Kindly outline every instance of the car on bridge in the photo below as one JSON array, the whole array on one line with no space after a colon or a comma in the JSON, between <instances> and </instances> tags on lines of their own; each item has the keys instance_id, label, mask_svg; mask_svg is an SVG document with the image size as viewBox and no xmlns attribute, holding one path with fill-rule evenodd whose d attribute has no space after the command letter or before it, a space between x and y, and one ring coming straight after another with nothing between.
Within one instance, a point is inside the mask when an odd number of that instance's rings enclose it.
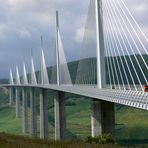
<instances>
[{"instance_id":1,"label":"car on bridge","mask_svg":"<svg viewBox=\"0 0 148 148\"><path fill-rule=\"evenodd\" d=\"M143 88L144 86L144 92L148 92L148 85L144 85Z\"/></svg>"}]
</instances>

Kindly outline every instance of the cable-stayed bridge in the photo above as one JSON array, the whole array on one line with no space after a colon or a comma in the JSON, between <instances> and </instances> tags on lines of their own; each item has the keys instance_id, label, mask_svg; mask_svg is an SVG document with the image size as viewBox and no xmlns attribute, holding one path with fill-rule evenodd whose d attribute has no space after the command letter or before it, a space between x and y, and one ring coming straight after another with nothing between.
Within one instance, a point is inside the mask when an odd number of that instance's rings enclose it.
<instances>
[{"instance_id":1,"label":"cable-stayed bridge","mask_svg":"<svg viewBox=\"0 0 148 148\"><path fill-rule=\"evenodd\" d=\"M27 75L25 63L23 61L23 73L20 75L18 67L16 64L16 76L14 80L12 71L10 68L10 84L1 84L1 86L9 87L10 105L13 103L13 89L15 89L16 116L20 118L20 91L22 94L23 120L23 132L26 133L28 129L27 108L27 93L30 92L31 124L30 133L33 137L37 135L37 127L35 99L35 91L39 89L40 105L40 138L48 138L48 112L46 91L51 90L55 91L54 103L55 111L55 139L64 139L65 137L66 122L65 105L65 100L64 96L66 92L92 98L92 114L91 118L92 136L98 135L104 133L110 133L114 134L115 121L114 104L117 103L143 109L148 110L148 54L147 47L148 39L140 27L130 11L124 2L124 0L114 0L110 1L106 0L90 0L90 3L85 28L83 42L82 42L80 58L71 69L69 62L67 62L62 41L59 24L58 12L56 12L56 40L55 53L53 65L48 68L46 67L45 52L43 46L43 41L41 37L41 59L40 70L36 71L34 67L34 62L32 54L31 57L31 71Z\"/></svg>"}]
</instances>

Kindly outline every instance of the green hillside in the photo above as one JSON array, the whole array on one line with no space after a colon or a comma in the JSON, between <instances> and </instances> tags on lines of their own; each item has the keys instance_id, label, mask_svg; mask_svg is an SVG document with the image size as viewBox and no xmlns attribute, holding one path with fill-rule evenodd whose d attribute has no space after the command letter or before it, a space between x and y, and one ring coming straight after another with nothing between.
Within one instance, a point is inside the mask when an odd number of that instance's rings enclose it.
<instances>
[{"instance_id":1,"label":"green hillside","mask_svg":"<svg viewBox=\"0 0 148 148\"><path fill-rule=\"evenodd\" d=\"M15 107L8 107L8 105L4 106L1 106L0 109L0 132L13 133L18 134L22 133L22 126L21 122L22 124L22 119L19 119L15 118Z\"/></svg>"},{"instance_id":2,"label":"green hillside","mask_svg":"<svg viewBox=\"0 0 148 148\"><path fill-rule=\"evenodd\" d=\"M7 104L8 102L8 90L5 88L0 88L0 105Z\"/></svg>"},{"instance_id":3,"label":"green hillside","mask_svg":"<svg viewBox=\"0 0 148 148\"><path fill-rule=\"evenodd\" d=\"M116 133L117 139L118 139L122 142L138 143L142 143L144 142L148 143L148 111L134 108L124 106L120 105L116 105Z\"/></svg>"},{"instance_id":4,"label":"green hillside","mask_svg":"<svg viewBox=\"0 0 148 148\"><path fill-rule=\"evenodd\" d=\"M116 105L116 137L119 142L128 143L148 143L147 132L148 134L148 112L143 110L131 108L120 105ZM89 99L81 98L74 98L74 97L66 101L67 127L67 132L66 130L69 139L84 139L90 135L91 128L90 127L90 114L91 116L90 103L91 103ZM22 134L22 121L21 117L20 119L15 118L15 108L13 107L4 106L0 107L0 132L3 132L17 134ZM54 116L53 107L52 107L50 108L49 109L49 137L50 139L54 139ZM39 122L38 123L38 134L39 132ZM38 120L39 121L39 117Z\"/></svg>"}]
</instances>

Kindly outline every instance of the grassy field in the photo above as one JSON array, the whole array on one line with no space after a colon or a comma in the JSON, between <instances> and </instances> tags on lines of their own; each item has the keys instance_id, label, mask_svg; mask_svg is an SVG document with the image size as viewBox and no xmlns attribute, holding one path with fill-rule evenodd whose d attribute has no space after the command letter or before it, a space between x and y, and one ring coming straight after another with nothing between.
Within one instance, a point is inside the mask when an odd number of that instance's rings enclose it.
<instances>
[{"instance_id":1,"label":"grassy field","mask_svg":"<svg viewBox=\"0 0 148 148\"><path fill-rule=\"evenodd\" d=\"M116 108L116 133L117 139L121 139L125 142L134 143L148 143L148 111L132 108L127 107L119 105Z\"/></svg>"},{"instance_id":2,"label":"grassy field","mask_svg":"<svg viewBox=\"0 0 148 148\"><path fill-rule=\"evenodd\" d=\"M0 131L2 132L11 133L20 134L22 131L22 121L21 117L20 119L15 118L15 109L16 108L12 107L11 108L6 105L7 106L4 106L0 107Z\"/></svg>"}]
</instances>

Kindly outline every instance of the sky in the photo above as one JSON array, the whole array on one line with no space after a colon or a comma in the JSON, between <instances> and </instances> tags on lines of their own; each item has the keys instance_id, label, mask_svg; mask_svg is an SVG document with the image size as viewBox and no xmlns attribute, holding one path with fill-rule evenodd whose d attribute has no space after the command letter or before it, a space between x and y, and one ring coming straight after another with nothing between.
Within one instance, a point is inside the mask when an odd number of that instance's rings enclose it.
<instances>
[{"instance_id":1,"label":"sky","mask_svg":"<svg viewBox=\"0 0 148 148\"><path fill-rule=\"evenodd\" d=\"M40 55L40 37L42 34L44 41L44 46L47 65L51 65L50 64L52 60L52 55L55 48L55 11L58 10L60 17L60 29L64 46L66 58L68 61L72 61L78 59L80 51L83 35L86 18L89 4L89 0L27 0L0 0L0 78L4 78L9 76L9 72L10 66L12 69L15 76L15 66L17 63L21 74L22 68L22 61L26 62L28 72L30 69L30 60L31 48L33 51L34 61L36 69L40 68L39 67ZM148 33L148 4L147 0L124 0L130 10L144 32Z\"/></svg>"}]
</instances>

